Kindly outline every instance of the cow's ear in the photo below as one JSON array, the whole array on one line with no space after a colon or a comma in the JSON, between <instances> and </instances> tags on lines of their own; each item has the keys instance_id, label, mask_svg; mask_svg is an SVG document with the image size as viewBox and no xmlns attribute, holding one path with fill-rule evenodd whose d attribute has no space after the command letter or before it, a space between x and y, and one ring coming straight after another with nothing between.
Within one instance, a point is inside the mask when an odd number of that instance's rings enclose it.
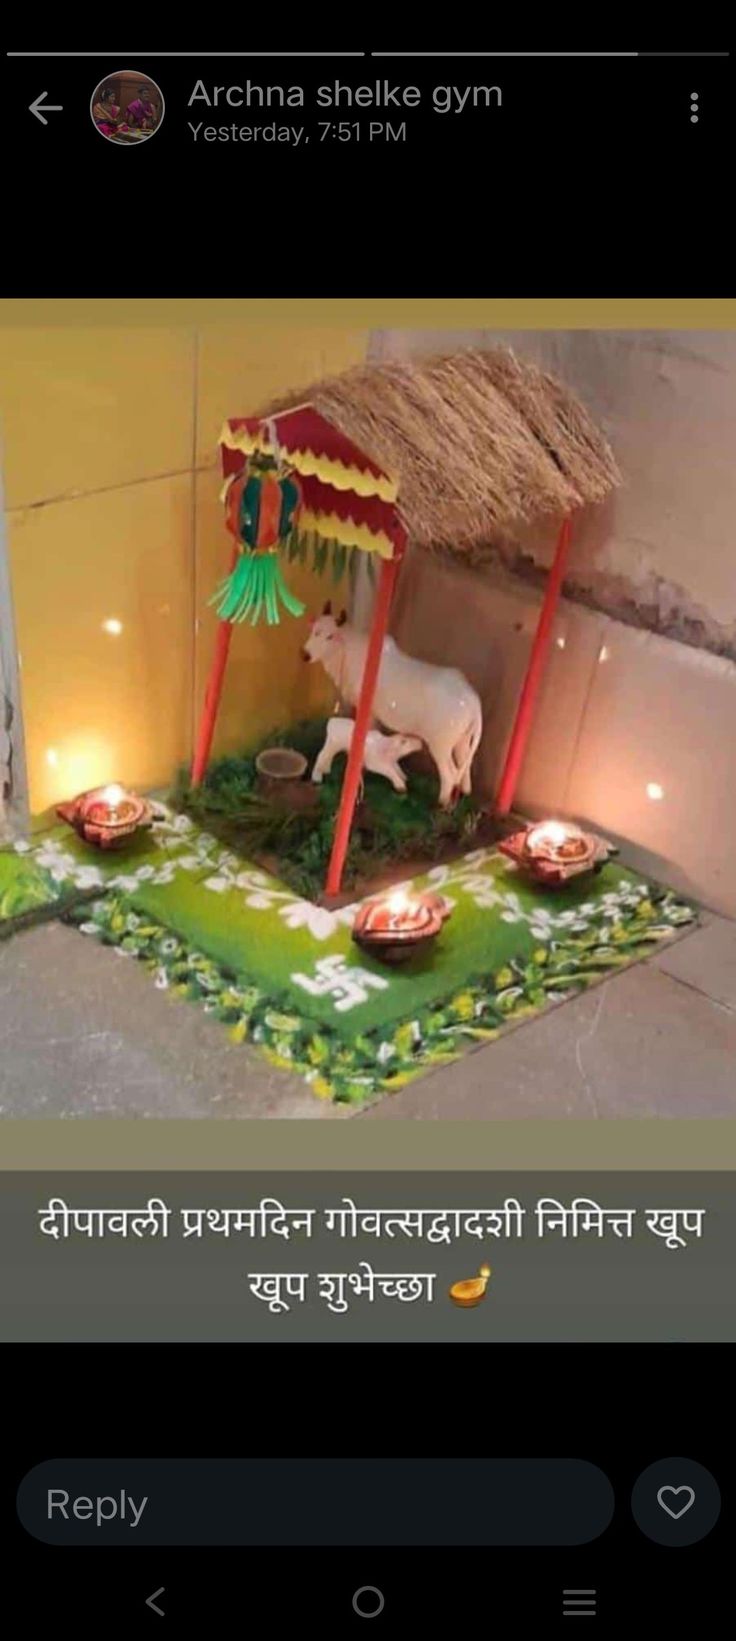
<instances>
[{"instance_id":1,"label":"cow's ear","mask_svg":"<svg viewBox=\"0 0 736 1641\"><path fill-rule=\"evenodd\" d=\"M347 621L347 612L344 608L340 614L338 618L336 623L338 627L343 626Z\"/></svg>"},{"instance_id":2,"label":"cow's ear","mask_svg":"<svg viewBox=\"0 0 736 1641\"><path fill-rule=\"evenodd\" d=\"M326 616L331 614L332 608L331 602L329 599L324 605L322 615Z\"/></svg>"}]
</instances>

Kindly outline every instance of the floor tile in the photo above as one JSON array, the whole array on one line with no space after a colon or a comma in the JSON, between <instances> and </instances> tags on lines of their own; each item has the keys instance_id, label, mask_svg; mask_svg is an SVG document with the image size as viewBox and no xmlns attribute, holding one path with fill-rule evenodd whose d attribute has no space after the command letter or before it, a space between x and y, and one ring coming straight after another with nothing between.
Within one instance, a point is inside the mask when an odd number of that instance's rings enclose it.
<instances>
[{"instance_id":1,"label":"floor tile","mask_svg":"<svg viewBox=\"0 0 736 1641\"><path fill-rule=\"evenodd\" d=\"M46 925L0 943L0 1015L3 1025L0 1065L0 1115L32 1117L286 1117L317 1118L334 1116L336 1108L315 1098L304 1082L274 1069L254 1049L231 1043L222 1025L208 1019L197 1006L171 1000L156 989L149 974L137 964L59 925Z\"/></svg>"}]
</instances>

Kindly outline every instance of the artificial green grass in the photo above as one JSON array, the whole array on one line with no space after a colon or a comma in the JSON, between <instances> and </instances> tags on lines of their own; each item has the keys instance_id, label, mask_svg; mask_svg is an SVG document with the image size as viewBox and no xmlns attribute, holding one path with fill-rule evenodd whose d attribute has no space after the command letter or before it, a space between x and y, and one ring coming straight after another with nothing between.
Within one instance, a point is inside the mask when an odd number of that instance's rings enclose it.
<instances>
[{"instance_id":1,"label":"artificial green grass","mask_svg":"<svg viewBox=\"0 0 736 1641\"><path fill-rule=\"evenodd\" d=\"M316 788L317 802L315 809L287 809L259 790L255 759L262 746L287 745L304 754L311 767L324 741L325 719L307 721L274 734L249 751L214 761L200 787L192 788L187 775L182 772L172 795L172 803L245 858L275 857L277 876L297 893L315 901L323 891L331 850L346 761L344 753L337 757L329 777ZM433 863L451 848L469 848L483 814L471 798L463 797L449 812L437 808L438 784L436 777L407 770L408 791L397 794L385 778L367 772L364 776L362 801L357 811L345 863L342 886L349 892L403 861Z\"/></svg>"}]
</instances>

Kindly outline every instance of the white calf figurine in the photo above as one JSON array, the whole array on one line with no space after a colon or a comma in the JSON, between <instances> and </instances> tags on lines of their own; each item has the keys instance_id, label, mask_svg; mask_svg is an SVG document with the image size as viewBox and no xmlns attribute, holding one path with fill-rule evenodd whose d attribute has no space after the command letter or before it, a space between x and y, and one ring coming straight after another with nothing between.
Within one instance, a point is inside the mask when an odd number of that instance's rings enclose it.
<instances>
[{"instance_id":1,"label":"white calf figurine","mask_svg":"<svg viewBox=\"0 0 736 1641\"><path fill-rule=\"evenodd\" d=\"M388 779L396 791L405 792L407 787L406 779L399 765L400 759L421 748L422 742L418 737L398 734L384 735L380 731L370 730L366 736L363 758L363 767ZM330 771L335 757L340 752L349 752L354 729L354 720L341 717L333 717L328 720L325 741L313 767L312 780L319 784Z\"/></svg>"},{"instance_id":2,"label":"white calf figurine","mask_svg":"<svg viewBox=\"0 0 736 1641\"><path fill-rule=\"evenodd\" d=\"M440 780L440 804L447 808L459 793L471 792L471 766L482 734L482 711L478 696L460 670L422 662L403 653L391 637L385 638L373 706L374 720L401 735L415 737L425 743L436 765ZM344 613L336 620L329 605L313 622L303 652L305 660L321 662L336 686L341 702L355 706L360 691L369 636L351 626Z\"/></svg>"}]
</instances>

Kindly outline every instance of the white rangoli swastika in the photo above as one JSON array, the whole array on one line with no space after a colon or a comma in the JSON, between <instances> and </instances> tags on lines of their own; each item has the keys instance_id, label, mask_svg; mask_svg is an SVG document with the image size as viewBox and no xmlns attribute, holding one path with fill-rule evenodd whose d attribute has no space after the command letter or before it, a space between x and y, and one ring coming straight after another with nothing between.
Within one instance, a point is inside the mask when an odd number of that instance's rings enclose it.
<instances>
[{"instance_id":1,"label":"white rangoli swastika","mask_svg":"<svg viewBox=\"0 0 736 1641\"><path fill-rule=\"evenodd\" d=\"M332 996L336 1012L345 1012L367 1001L370 987L376 990L388 989L388 981L379 976L359 967L350 967L342 955L336 954L319 959L315 964L316 978L299 973L292 974L291 981L314 996Z\"/></svg>"}]
</instances>

